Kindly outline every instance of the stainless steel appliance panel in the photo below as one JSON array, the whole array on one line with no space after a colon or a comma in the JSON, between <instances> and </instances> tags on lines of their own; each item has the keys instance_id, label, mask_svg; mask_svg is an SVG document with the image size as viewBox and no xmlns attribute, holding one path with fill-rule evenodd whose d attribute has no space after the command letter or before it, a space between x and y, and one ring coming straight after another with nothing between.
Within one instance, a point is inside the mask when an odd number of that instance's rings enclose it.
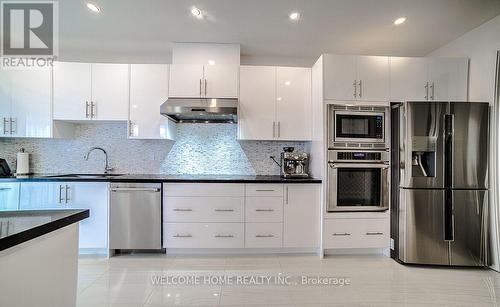
<instances>
[{"instance_id":1,"label":"stainless steel appliance panel","mask_svg":"<svg viewBox=\"0 0 500 307\"><path fill-rule=\"evenodd\" d=\"M403 176L401 179L401 186L407 188L444 188L444 120L448 110L448 102L409 102L402 107L403 115L400 125L406 126L399 129L405 133L401 140L405 145L400 146L403 165L400 166L403 171Z\"/></svg>"},{"instance_id":2,"label":"stainless steel appliance panel","mask_svg":"<svg viewBox=\"0 0 500 307\"><path fill-rule=\"evenodd\" d=\"M451 248L451 264L463 266L483 266L488 264L488 216L487 212L488 194L486 190L454 190L452 193L453 204L454 226L453 241L450 242Z\"/></svg>"},{"instance_id":3,"label":"stainless steel appliance panel","mask_svg":"<svg viewBox=\"0 0 500 307\"><path fill-rule=\"evenodd\" d=\"M162 231L161 192L161 184L151 183L112 183L110 190L110 222L109 226L110 236L110 249L162 249L161 235Z\"/></svg>"},{"instance_id":4,"label":"stainless steel appliance panel","mask_svg":"<svg viewBox=\"0 0 500 307\"><path fill-rule=\"evenodd\" d=\"M412 263L416 264L420 263L440 265L449 265L449 242L444 240L444 191L440 190L422 190L400 189L400 198L401 200L399 213L400 225L399 240L400 260L406 263Z\"/></svg>"},{"instance_id":5,"label":"stainless steel appliance panel","mask_svg":"<svg viewBox=\"0 0 500 307\"><path fill-rule=\"evenodd\" d=\"M452 188L466 189L470 188L477 189L487 189L488 175L489 113L489 105L486 103L462 103L454 102L450 104L450 113L453 114L454 123L453 140L453 165Z\"/></svg>"}]
</instances>

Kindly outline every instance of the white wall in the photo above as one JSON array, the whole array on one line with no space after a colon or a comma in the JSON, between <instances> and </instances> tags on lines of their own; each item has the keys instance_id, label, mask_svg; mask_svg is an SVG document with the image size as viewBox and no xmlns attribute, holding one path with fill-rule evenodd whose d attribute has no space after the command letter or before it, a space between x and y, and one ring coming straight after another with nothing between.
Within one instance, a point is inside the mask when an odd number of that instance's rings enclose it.
<instances>
[{"instance_id":1,"label":"white wall","mask_svg":"<svg viewBox=\"0 0 500 307\"><path fill-rule=\"evenodd\" d=\"M482 101L494 103L495 85L496 55L498 50L500 50L500 15L487 22L444 46L443 46L429 54L429 56L450 57L470 57L469 101Z\"/></svg>"}]
</instances>

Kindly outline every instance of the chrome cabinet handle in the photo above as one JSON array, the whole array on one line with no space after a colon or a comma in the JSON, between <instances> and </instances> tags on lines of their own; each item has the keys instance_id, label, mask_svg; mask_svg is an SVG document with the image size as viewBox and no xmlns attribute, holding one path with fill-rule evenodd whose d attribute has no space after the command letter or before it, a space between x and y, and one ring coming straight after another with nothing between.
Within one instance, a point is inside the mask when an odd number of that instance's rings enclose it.
<instances>
[{"instance_id":1,"label":"chrome cabinet handle","mask_svg":"<svg viewBox=\"0 0 500 307\"><path fill-rule=\"evenodd\" d=\"M111 191L114 192L160 192L160 188L112 188Z\"/></svg>"},{"instance_id":2,"label":"chrome cabinet handle","mask_svg":"<svg viewBox=\"0 0 500 307\"><path fill-rule=\"evenodd\" d=\"M268 189L257 189L254 191L261 192L273 192L276 190Z\"/></svg>"},{"instance_id":3,"label":"chrome cabinet handle","mask_svg":"<svg viewBox=\"0 0 500 307\"><path fill-rule=\"evenodd\" d=\"M353 86L354 88L353 94L354 98L357 98L357 80L354 80Z\"/></svg>"},{"instance_id":4,"label":"chrome cabinet handle","mask_svg":"<svg viewBox=\"0 0 500 307\"><path fill-rule=\"evenodd\" d=\"M8 127L9 120L5 117L3 119L3 125L4 135L7 134L11 133L10 132L7 127Z\"/></svg>"},{"instance_id":5,"label":"chrome cabinet handle","mask_svg":"<svg viewBox=\"0 0 500 307\"><path fill-rule=\"evenodd\" d=\"M366 232L366 235L383 235L383 232Z\"/></svg>"},{"instance_id":6,"label":"chrome cabinet handle","mask_svg":"<svg viewBox=\"0 0 500 307\"><path fill-rule=\"evenodd\" d=\"M215 212L233 212L236 210L232 209L214 209Z\"/></svg>"},{"instance_id":7,"label":"chrome cabinet handle","mask_svg":"<svg viewBox=\"0 0 500 307\"><path fill-rule=\"evenodd\" d=\"M426 93L424 97L427 101L428 100L429 90L429 82L426 82L426 85L424 86Z\"/></svg>"},{"instance_id":8,"label":"chrome cabinet handle","mask_svg":"<svg viewBox=\"0 0 500 307\"><path fill-rule=\"evenodd\" d=\"M277 137L275 136L276 134L276 122L273 121L273 138Z\"/></svg>"},{"instance_id":9,"label":"chrome cabinet handle","mask_svg":"<svg viewBox=\"0 0 500 307\"><path fill-rule=\"evenodd\" d=\"M432 82L430 87L431 89L431 100L434 100L435 87L434 82Z\"/></svg>"},{"instance_id":10,"label":"chrome cabinet handle","mask_svg":"<svg viewBox=\"0 0 500 307\"><path fill-rule=\"evenodd\" d=\"M184 209L185 208L174 208L173 211L180 212L192 212L193 210L188 208Z\"/></svg>"},{"instance_id":11,"label":"chrome cabinet handle","mask_svg":"<svg viewBox=\"0 0 500 307\"><path fill-rule=\"evenodd\" d=\"M63 186L61 185L59 185L59 201L57 202L62 203L64 199L63 198L62 194Z\"/></svg>"},{"instance_id":12,"label":"chrome cabinet handle","mask_svg":"<svg viewBox=\"0 0 500 307\"><path fill-rule=\"evenodd\" d=\"M341 233L333 233L333 236L349 236L352 234L345 232Z\"/></svg>"},{"instance_id":13,"label":"chrome cabinet handle","mask_svg":"<svg viewBox=\"0 0 500 307\"><path fill-rule=\"evenodd\" d=\"M192 238L192 235L188 234L182 235L184 234L177 234L172 237L177 238Z\"/></svg>"},{"instance_id":14,"label":"chrome cabinet handle","mask_svg":"<svg viewBox=\"0 0 500 307\"><path fill-rule=\"evenodd\" d=\"M204 86L205 98L207 95L207 83L208 85L207 79L204 79Z\"/></svg>"},{"instance_id":15,"label":"chrome cabinet handle","mask_svg":"<svg viewBox=\"0 0 500 307\"><path fill-rule=\"evenodd\" d=\"M254 211L259 212L274 212L274 209L257 209Z\"/></svg>"},{"instance_id":16,"label":"chrome cabinet handle","mask_svg":"<svg viewBox=\"0 0 500 307\"><path fill-rule=\"evenodd\" d=\"M280 121L278 121L278 126L277 124L278 130L278 138L280 138Z\"/></svg>"},{"instance_id":17,"label":"chrome cabinet handle","mask_svg":"<svg viewBox=\"0 0 500 307\"><path fill-rule=\"evenodd\" d=\"M286 202L284 203L288 204L289 202L289 188L290 187L286 186L286 192L285 197L286 195Z\"/></svg>"},{"instance_id":18,"label":"chrome cabinet handle","mask_svg":"<svg viewBox=\"0 0 500 307\"><path fill-rule=\"evenodd\" d=\"M202 94L202 79L199 79L199 95L201 98Z\"/></svg>"},{"instance_id":19,"label":"chrome cabinet handle","mask_svg":"<svg viewBox=\"0 0 500 307\"><path fill-rule=\"evenodd\" d=\"M68 203L70 199L69 199L68 195L70 194L68 192L70 188L68 185L65 185L65 203Z\"/></svg>"},{"instance_id":20,"label":"chrome cabinet handle","mask_svg":"<svg viewBox=\"0 0 500 307\"><path fill-rule=\"evenodd\" d=\"M0 192L1 191L11 190L13 188L0 188Z\"/></svg>"},{"instance_id":21,"label":"chrome cabinet handle","mask_svg":"<svg viewBox=\"0 0 500 307\"><path fill-rule=\"evenodd\" d=\"M215 238L234 238L234 235L223 235L217 234L219 235L215 235Z\"/></svg>"},{"instance_id":22,"label":"chrome cabinet handle","mask_svg":"<svg viewBox=\"0 0 500 307\"><path fill-rule=\"evenodd\" d=\"M129 124L129 136L134 136L133 131L134 126L132 125L134 125L132 121L130 119Z\"/></svg>"},{"instance_id":23,"label":"chrome cabinet handle","mask_svg":"<svg viewBox=\"0 0 500 307\"><path fill-rule=\"evenodd\" d=\"M359 98L362 98L362 80L359 80Z\"/></svg>"},{"instance_id":24,"label":"chrome cabinet handle","mask_svg":"<svg viewBox=\"0 0 500 307\"><path fill-rule=\"evenodd\" d=\"M265 235L257 235L254 237L259 238L271 238L275 236L271 234L267 234Z\"/></svg>"},{"instance_id":25,"label":"chrome cabinet handle","mask_svg":"<svg viewBox=\"0 0 500 307\"><path fill-rule=\"evenodd\" d=\"M16 133L17 127L17 123L16 118L12 118L11 116L10 121L10 133L11 135Z\"/></svg>"},{"instance_id":26,"label":"chrome cabinet handle","mask_svg":"<svg viewBox=\"0 0 500 307\"><path fill-rule=\"evenodd\" d=\"M97 103L92 101L91 104L91 113L90 117L95 119L96 118L97 108Z\"/></svg>"},{"instance_id":27,"label":"chrome cabinet handle","mask_svg":"<svg viewBox=\"0 0 500 307\"><path fill-rule=\"evenodd\" d=\"M85 108L86 115L87 120L89 117L89 102L87 101L85 101L86 105L86 110Z\"/></svg>"}]
</instances>

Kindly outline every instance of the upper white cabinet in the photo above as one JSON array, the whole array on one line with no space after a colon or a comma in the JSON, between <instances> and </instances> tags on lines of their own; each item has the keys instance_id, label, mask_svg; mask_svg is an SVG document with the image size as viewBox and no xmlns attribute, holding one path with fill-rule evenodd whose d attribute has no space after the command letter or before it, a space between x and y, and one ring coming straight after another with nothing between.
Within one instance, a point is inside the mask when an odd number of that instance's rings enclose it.
<instances>
[{"instance_id":1,"label":"upper white cabinet","mask_svg":"<svg viewBox=\"0 0 500 307\"><path fill-rule=\"evenodd\" d=\"M160 114L160 106L168 99L168 85L169 65L163 64L132 64L130 78L130 110L129 133L129 138L142 139L167 139L174 140L176 133L176 124L172 121Z\"/></svg>"},{"instance_id":2,"label":"upper white cabinet","mask_svg":"<svg viewBox=\"0 0 500 307\"><path fill-rule=\"evenodd\" d=\"M399 57L390 57L391 83L391 101L467 101L468 81L468 59L464 58L421 58Z\"/></svg>"},{"instance_id":3,"label":"upper white cabinet","mask_svg":"<svg viewBox=\"0 0 500 307\"><path fill-rule=\"evenodd\" d=\"M0 75L0 120L2 121L0 127L0 137L52 137L52 71L49 69L38 70L1 70Z\"/></svg>"},{"instance_id":4,"label":"upper white cabinet","mask_svg":"<svg viewBox=\"0 0 500 307\"><path fill-rule=\"evenodd\" d=\"M285 197L283 209L283 248L318 247L320 235L320 193L321 185L317 184L289 184L285 186ZM298 225L304 225L304 227L298 227Z\"/></svg>"},{"instance_id":5,"label":"upper white cabinet","mask_svg":"<svg viewBox=\"0 0 500 307\"><path fill-rule=\"evenodd\" d=\"M240 73L240 95L239 122L239 139L246 140L311 140L311 70L307 68L256 66L241 66Z\"/></svg>"},{"instance_id":6,"label":"upper white cabinet","mask_svg":"<svg viewBox=\"0 0 500 307\"><path fill-rule=\"evenodd\" d=\"M82 63L54 62L54 119L75 121L86 120L128 120L129 75L129 64L96 64Z\"/></svg>"},{"instance_id":7,"label":"upper white cabinet","mask_svg":"<svg viewBox=\"0 0 500 307\"><path fill-rule=\"evenodd\" d=\"M324 98L328 100L351 101L362 101L383 102L389 100L389 58L382 56L359 56L326 54L324 57Z\"/></svg>"},{"instance_id":8,"label":"upper white cabinet","mask_svg":"<svg viewBox=\"0 0 500 307\"><path fill-rule=\"evenodd\" d=\"M211 65L197 64L172 64L170 71L170 80L169 97L184 98L202 97L203 98L238 98L238 80L239 66L235 65L215 64Z\"/></svg>"}]
</instances>

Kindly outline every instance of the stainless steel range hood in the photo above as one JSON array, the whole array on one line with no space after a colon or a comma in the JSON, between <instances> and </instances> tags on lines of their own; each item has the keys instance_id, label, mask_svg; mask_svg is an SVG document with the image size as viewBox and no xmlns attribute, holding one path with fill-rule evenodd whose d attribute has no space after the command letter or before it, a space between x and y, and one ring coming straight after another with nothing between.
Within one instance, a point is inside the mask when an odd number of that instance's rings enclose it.
<instances>
[{"instance_id":1,"label":"stainless steel range hood","mask_svg":"<svg viewBox=\"0 0 500 307\"><path fill-rule=\"evenodd\" d=\"M183 123L237 123L237 117L238 99L229 98L170 98L162 104L160 108L160 113L165 116L170 118L176 122Z\"/></svg>"}]
</instances>

